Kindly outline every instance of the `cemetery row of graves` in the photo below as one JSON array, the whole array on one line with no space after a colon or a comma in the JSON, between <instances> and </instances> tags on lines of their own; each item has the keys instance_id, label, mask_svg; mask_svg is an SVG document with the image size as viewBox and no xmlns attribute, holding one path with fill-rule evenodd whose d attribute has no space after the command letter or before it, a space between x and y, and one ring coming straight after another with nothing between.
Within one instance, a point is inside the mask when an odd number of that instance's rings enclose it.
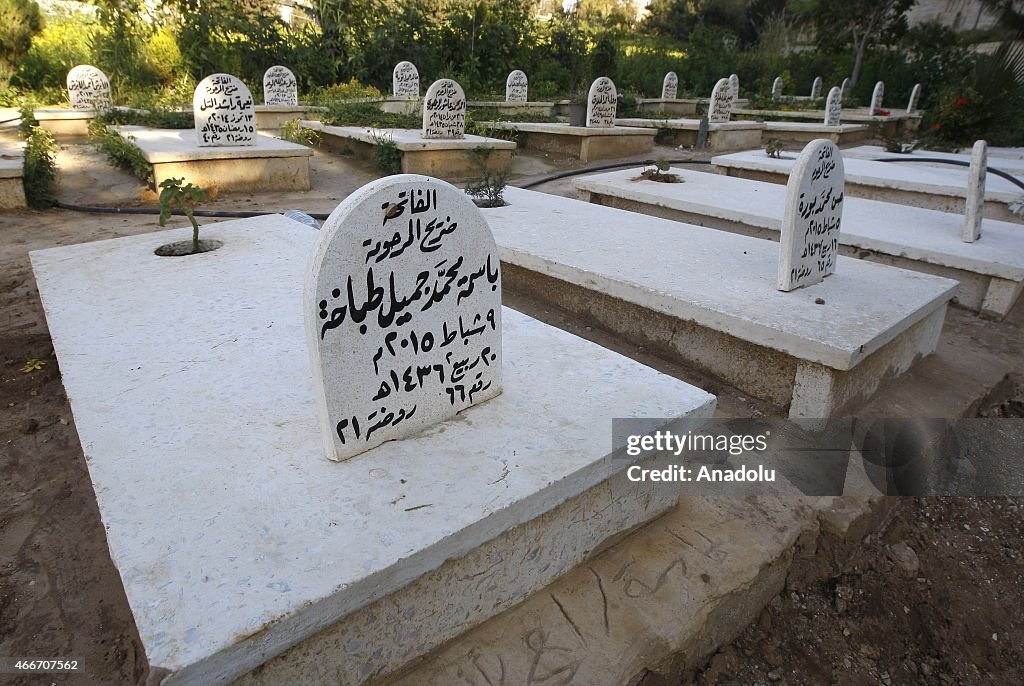
<instances>
[{"instance_id":1,"label":"cemetery row of graves","mask_svg":"<svg viewBox=\"0 0 1024 686\"><path fill-rule=\"evenodd\" d=\"M99 128L132 150L152 185L190 209L208 191L309 191L313 154L396 155L394 172L351 192L320 226L311 216L273 214L33 251L32 266L107 534L150 670L163 683L283 683L297 678L359 684L390 677L571 575L604 543L676 509L679 491L632 483L612 419L667 418L701 428L717 411L715 394L503 305L503 291L527 294L772 406L780 417L820 420L854 415L936 352L951 307L1009 327L1024 286L1024 153L976 142L969 151L937 153L908 146L920 124L920 89L889 95L878 81L867 109L845 107L847 84L814 80L806 95L785 94L781 76L767 97L807 99L816 109L757 109L735 75L722 75L706 98L679 98L677 74L665 73L661 94L636 102L637 116L620 117L621 100L612 78L595 78L584 103L531 100L528 73L510 72L504 101L471 102L453 78L422 85L415 65L405 60L394 66L392 94L357 104L420 126L375 126L332 119L329 111L298 101L296 75L280 64L265 71L262 105L235 75L211 73L195 88L188 129L107 122L130 109L113 102L106 74L83 64L67 74L69 108L37 108L31 135L82 142ZM626 159L634 164L573 179L578 199L505 185L518 154L591 162ZM591 571L606 605L610 594L625 606L654 596L664 578L636 593L637 578ZM0 197L8 208L23 206L30 149L13 143ZM712 154L706 166L641 161L657 149ZM461 673L456 662L393 683L452 683ZM623 683L652 657L636 655L618 674L589 673L586 683ZM527 665L539 648L527 629L519 653L502 659ZM717 565L728 557L708 543L683 542ZM484 203L454 185L484 175ZM639 460L650 469L668 466L672 456L648 450ZM574 656L593 650L578 632Z\"/></svg>"}]
</instances>

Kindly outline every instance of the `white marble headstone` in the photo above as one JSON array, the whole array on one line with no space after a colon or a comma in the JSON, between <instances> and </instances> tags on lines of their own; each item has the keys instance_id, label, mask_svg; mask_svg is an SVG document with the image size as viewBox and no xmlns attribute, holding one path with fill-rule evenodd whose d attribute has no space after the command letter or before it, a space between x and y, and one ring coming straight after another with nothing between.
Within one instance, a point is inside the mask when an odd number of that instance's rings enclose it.
<instances>
[{"instance_id":1,"label":"white marble headstone","mask_svg":"<svg viewBox=\"0 0 1024 686\"><path fill-rule=\"evenodd\" d=\"M771 94L773 99L778 99L782 97L783 89L783 80L781 76L779 76L774 79Z\"/></svg>"},{"instance_id":2,"label":"white marble headstone","mask_svg":"<svg viewBox=\"0 0 1024 686\"><path fill-rule=\"evenodd\" d=\"M677 98L678 92L678 78L675 72L669 71L671 72L666 73L663 79L663 86L661 98L664 100L673 100Z\"/></svg>"},{"instance_id":3,"label":"white marble headstone","mask_svg":"<svg viewBox=\"0 0 1024 686\"><path fill-rule=\"evenodd\" d=\"M917 111L918 103L920 96L921 88L921 84L919 83L913 87L908 103L906 112L911 115Z\"/></svg>"},{"instance_id":4,"label":"white marble headstone","mask_svg":"<svg viewBox=\"0 0 1024 686\"><path fill-rule=\"evenodd\" d=\"M520 70L513 70L508 76L506 82L506 102L517 102L524 103L528 101L528 79L525 73Z\"/></svg>"},{"instance_id":5,"label":"white marble headstone","mask_svg":"<svg viewBox=\"0 0 1024 686\"><path fill-rule=\"evenodd\" d=\"M822 77L819 76L814 79L812 86L810 97L813 99L821 98L821 92L823 85Z\"/></svg>"},{"instance_id":6,"label":"white marble headstone","mask_svg":"<svg viewBox=\"0 0 1024 686\"><path fill-rule=\"evenodd\" d=\"M839 149L830 140L818 139L809 143L801 153L791 172L787 186L786 203L780 238L780 257L778 267L777 284L778 290L789 291L820 282L835 270L844 194L844 169Z\"/></svg>"},{"instance_id":7,"label":"white marble headstone","mask_svg":"<svg viewBox=\"0 0 1024 686\"><path fill-rule=\"evenodd\" d=\"M842 97L845 97L845 94L849 86L850 80L849 78L844 78L841 84L840 88Z\"/></svg>"},{"instance_id":8,"label":"white marble headstone","mask_svg":"<svg viewBox=\"0 0 1024 686\"><path fill-rule=\"evenodd\" d=\"M869 115L875 115L882 107L884 95L884 84L882 81L878 81L874 88L870 104Z\"/></svg>"},{"instance_id":9,"label":"white marble headstone","mask_svg":"<svg viewBox=\"0 0 1024 686\"><path fill-rule=\"evenodd\" d=\"M422 137L426 139L464 139L466 115L466 100L463 89L458 83L450 79L440 79L431 84L426 91L422 115Z\"/></svg>"},{"instance_id":10,"label":"white marble headstone","mask_svg":"<svg viewBox=\"0 0 1024 686\"><path fill-rule=\"evenodd\" d=\"M217 73L204 78L194 90L193 107L198 143L199 147L240 146L257 145L257 136L254 103L251 93L242 81L229 74Z\"/></svg>"},{"instance_id":11,"label":"white marble headstone","mask_svg":"<svg viewBox=\"0 0 1024 686\"><path fill-rule=\"evenodd\" d=\"M712 92L709 105L708 118L709 123L723 123L730 121L732 104L733 100L732 95L732 90L729 79L721 78L715 85Z\"/></svg>"},{"instance_id":12,"label":"white marble headstone","mask_svg":"<svg viewBox=\"0 0 1024 686\"><path fill-rule=\"evenodd\" d=\"M79 65L69 71L66 78L66 82L71 109L76 110L104 110L112 107L111 88L107 76L99 69L90 65Z\"/></svg>"},{"instance_id":13,"label":"white marble headstone","mask_svg":"<svg viewBox=\"0 0 1024 686\"><path fill-rule=\"evenodd\" d=\"M376 180L351 193L332 213L321 230L306 275L303 306L306 332L325 454L331 460L345 460L389 440L407 437L501 393L501 286L500 263L495 241L480 211L464 192L444 181L420 175L401 174Z\"/></svg>"},{"instance_id":14,"label":"white marble headstone","mask_svg":"<svg viewBox=\"0 0 1024 686\"><path fill-rule=\"evenodd\" d=\"M962 233L962 241L967 242L973 242L980 239L985 199L985 188L987 169L987 141L978 139L973 146L971 156L965 205L965 221Z\"/></svg>"},{"instance_id":15,"label":"white marble headstone","mask_svg":"<svg viewBox=\"0 0 1024 686\"><path fill-rule=\"evenodd\" d=\"M419 75L415 65L407 61L402 61L395 66L393 72L393 96L399 98L419 98Z\"/></svg>"},{"instance_id":16,"label":"white marble headstone","mask_svg":"<svg viewBox=\"0 0 1024 686\"><path fill-rule=\"evenodd\" d=\"M730 74L729 81L731 92L732 103L734 107L736 102L739 97L739 93L740 87L738 75L734 74Z\"/></svg>"},{"instance_id":17,"label":"white marble headstone","mask_svg":"<svg viewBox=\"0 0 1024 686\"><path fill-rule=\"evenodd\" d=\"M829 92L827 97L825 118L823 123L827 126L840 126L842 103L842 90L838 87L832 87Z\"/></svg>"},{"instance_id":18,"label":"white marble headstone","mask_svg":"<svg viewBox=\"0 0 1024 686\"><path fill-rule=\"evenodd\" d=\"M588 92L586 116L586 126L593 128L609 128L614 126L617 107L617 91L613 82L608 77L598 77L592 84Z\"/></svg>"},{"instance_id":19,"label":"white marble headstone","mask_svg":"<svg viewBox=\"0 0 1024 686\"><path fill-rule=\"evenodd\" d=\"M298 106L297 92L297 81L292 71L285 66L275 65L266 70L263 79L264 105Z\"/></svg>"}]
</instances>

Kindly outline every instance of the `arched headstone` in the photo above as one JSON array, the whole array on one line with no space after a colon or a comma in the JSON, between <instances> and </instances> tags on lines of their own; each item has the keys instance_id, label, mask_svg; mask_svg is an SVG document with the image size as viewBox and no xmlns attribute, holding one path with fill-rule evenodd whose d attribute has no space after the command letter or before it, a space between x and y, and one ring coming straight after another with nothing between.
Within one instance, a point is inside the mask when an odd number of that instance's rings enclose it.
<instances>
[{"instance_id":1,"label":"arched headstone","mask_svg":"<svg viewBox=\"0 0 1024 686\"><path fill-rule=\"evenodd\" d=\"M528 101L528 79L525 73L520 70L513 70L508 76L506 82L506 101L524 103Z\"/></svg>"},{"instance_id":2,"label":"arched headstone","mask_svg":"<svg viewBox=\"0 0 1024 686\"><path fill-rule=\"evenodd\" d=\"M740 85L738 75L734 74L730 74L729 81L731 92L732 103L734 107L739 96Z\"/></svg>"},{"instance_id":3,"label":"arched headstone","mask_svg":"<svg viewBox=\"0 0 1024 686\"><path fill-rule=\"evenodd\" d=\"M676 73L672 71L666 73L663 79L663 85L661 97L664 100L673 100L677 98L678 90L678 78Z\"/></svg>"},{"instance_id":4,"label":"arched headstone","mask_svg":"<svg viewBox=\"0 0 1024 686\"><path fill-rule=\"evenodd\" d=\"M782 97L783 91L783 80L781 76L779 76L774 79L771 94L772 98L776 100Z\"/></svg>"},{"instance_id":5,"label":"arched headstone","mask_svg":"<svg viewBox=\"0 0 1024 686\"><path fill-rule=\"evenodd\" d=\"M875 115L882 107L884 95L884 84L882 81L878 81L874 88L870 104L869 115Z\"/></svg>"},{"instance_id":6,"label":"arched headstone","mask_svg":"<svg viewBox=\"0 0 1024 686\"><path fill-rule=\"evenodd\" d=\"M731 116L732 102L732 89L728 79L722 78L716 84L713 89L710 100L708 114L708 120L710 124L728 122Z\"/></svg>"},{"instance_id":7,"label":"arched headstone","mask_svg":"<svg viewBox=\"0 0 1024 686\"><path fill-rule=\"evenodd\" d=\"M987 170L987 142L983 140L977 140L972 149L965 205L965 221L962 233L962 241L967 242L973 242L980 239L985 199L985 190Z\"/></svg>"},{"instance_id":8,"label":"arched headstone","mask_svg":"<svg viewBox=\"0 0 1024 686\"><path fill-rule=\"evenodd\" d=\"M850 80L849 78L844 78L840 87L842 97L846 98L845 97L847 90L849 86Z\"/></svg>"},{"instance_id":9,"label":"arched headstone","mask_svg":"<svg viewBox=\"0 0 1024 686\"><path fill-rule=\"evenodd\" d=\"M812 86L811 93L810 95L811 99L817 99L821 97L821 92L823 85L823 79L819 76L814 79Z\"/></svg>"},{"instance_id":10,"label":"arched headstone","mask_svg":"<svg viewBox=\"0 0 1024 686\"><path fill-rule=\"evenodd\" d=\"M103 110L108 109L112 106L111 89L107 76L99 69L90 65L79 65L69 71L66 78L66 82L71 110Z\"/></svg>"},{"instance_id":11,"label":"arched headstone","mask_svg":"<svg viewBox=\"0 0 1024 686\"><path fill-rule=\"evenodd\" d=\"M393 72L393 96L399 98L419 98L419 75L415 65L407 61L402 61L395 66Z\"/></svg>"},{"instance_id":12,"label":"arched headstone","mask_svg":"<svg viewBox=\"0 0 1024 686\"><path fill-rule=\"evenodd\" d=\"M791 172L787 186L785 211L781 229L777 284L778 290L789 291L817 283L834 272L837 259L844 190L844 169L839 149L830 140L818 139L809 143L801 153Z\"/></svg>"},{"instance_id":13,"label":"arched headstone","mask_svg":"<svg viewBox=\"0 0 1024 686\"><path fill-rule=\"evenodd\" d=\"M408 437L501 393L501 267L493 236L480 211L464 192L444 181L424 176L404 174L377 179L354 192L335 209L322 227L307 271L303 302L306 333L325 454L331 460L345 460L389 440Z\"/></svg>"},{"instance_id":14,"label":"arched headstone","mask_svg":"<svg viewBox=\"0 0 1024 686\"><path fill-rule=\"evenodd\" d=\"M292 71L285 66L275 65L266 70L263 79L264 105L298 106L297 92L297 81Z\"/></svg>"},{"instance_id":15,"label":"arched headstone","mask_svg":"<svg viewBox=\"0 0 1024 686\"><path fill-rule=\"evenodd\" d=\"M828 93L826 105L826 112L824 122L826 126L840 126L842 103L842 90L838 87L832 87Z\"/></svg>"},{"instance_id":16,"label":"arched headstone","mask_svg":"<svg viewBox=\"0 0 1024 686\"><path fill-rule=\"evenodd\" d=\"M193 99L194 117L199 147L222 146L245 146L256 145L257 137L254 102L249 89L237 78L229 74L217 73L204 78L196 87Z\"/></svg>"},{"instance_id":17,"label":"arched headstone","mask_svg":"<svg viewBox=\"0 0 1024 686\"><path fill-rule=\"evenodd\" d=\"M918 103L920 96L921 88L921 84L919 83L913 87L907 106L907 114L912 114L917 111Z\"/></svg>"},{"instance_id":18,"label":"arched headstone","mask_svg":"<svg viewBox=\"0 0 1024 686\"><path fill-rule=\"evenodd\" d=\"M614 126L617 106L617 91L613 82L608 77L598 77L592 84L588 92L586 116L586 126L594 128L609 128Z\"/></svg>"},{"instance_id":19,"label":"arched headstone","mask_svg":"<svg viewBox=\"0 0 1024 686\"><path fill-rule=\"evenodd\" d=\"M429 86L424 99L422 118L423 125L421 137L428 139L459 139L464 137L466 114L466 100L463 89L458 83L450 79L440 79Z\"/></svg>"}]
</instances>

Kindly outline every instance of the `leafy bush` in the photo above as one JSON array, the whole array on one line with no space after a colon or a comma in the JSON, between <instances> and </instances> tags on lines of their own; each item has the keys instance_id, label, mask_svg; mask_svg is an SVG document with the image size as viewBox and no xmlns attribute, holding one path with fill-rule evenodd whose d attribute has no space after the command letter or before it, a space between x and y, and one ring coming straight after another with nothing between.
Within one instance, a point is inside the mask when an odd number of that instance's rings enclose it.
<instances>
[{"instance_id":1,"label":"leafy bush","mask_svg":"<svg viewBox=\"0 0 1024 686\"><path fill-rule=\"evenodd\" d=\"M422 121L419 116L406 114L382 112L374 103L336 102L330 106L323 120L325 124L333 125L362 126L378 128L394 128L417 129L421 127Z\"/></svg>"},{"instance_id":2,"label":"leafy bush","mask_svg":"<svg viewBox=\"0 0 1024 686\"><path fill-rule=\"evenodd\" d=\"M55 157L58 147L51 134L38 126L34 126L29 133L24 154L23 173L23 186L28 205L35 209L45 209L52 206L56 201L54 186L57 171Z\"/></svg>"},{"instance_id":3,"label":"leafy bush","mask_svg":"<svg viewBox=\"0 0 1024 686\"><path fill-rule=\"evenodd\" d=\"M34 0L0 0L0 81L6 81L14 71L24 54L29 50L32 38L42 30L43 21L38 5Z\"/></svg>"},{"instance_id":4,"label":"leafy bush","mask_svg":"<svg viewBox=\"0 0 1024 686\"><path fill-rule=\"evenodd\" d=\"M280 129L280 137L284 140L311 147L317 147L320 143L320 135L319 131L302 127L300 119L296 118L287 121L283 123Z\"/></svg>"},{"instance_id":5,"label":"leafy bush","mask_svg":"<svg viewBox=\"0 0 1024 686\"><path fill-rule=\"evenodd\" d=\"M151 189L155 189L155 181L152 165L146 161L141 150L134 143L134 138L129 135L127 141L117 133L109 128L97 117L90 124L89 132L92 144L99 151L105 154L113 165L131 172Z\"/></svg>"},{"instance_id":6,"label":"leafy bush","mask_svg":"<svg viewBox=\"0 0 1024 686\"><path fill-rule=\"evenodd\" d=\"M471 196L479 206L489 208L500 207L506 205L503 196L509 175L507 170L498 172L490 168L488 161L495 149L478 146L467 152L481 175L466 185L465 192Z\"/></svg>"},{"instance_id":7,"label":"leafy bush","mask_svg":"<svg viewBox=\"0 0 1024 686\"><path fill-rule=\"evenodd\" d=\"M341 83L325 87L318 87L311 92L308 99L313 104L323 106L329 106L341 101L348 101L364 99L377 99L383 97L381 91L373 86L364 85L354 78L345 83Z\"/></svg>"},{"instance_id":8,"label":"leafy bush","mask_svg":"<svg viewBox=\"0 0 1024 686\"><path fill-rule=\"evenodd\" d=\"M158 108L146 109L130 108L126 107L109 110L101 114L94 120L105 125L131 125L165 129L191 129L195 127L194 118L192 111L178 111Z\"/></svg>"},{"instance_id":9,"label":"leafy bush","mask_svg":"<svg viewBox=\"0 0 1024 686\"><path fill-rule=\"evenodd\" d=\"M33 41L31 47L21 60L18 69L12 79L13 84L23 89L39 92L44 89L64 94L67 73L73 66L93 62L92 38L97 26L91 21L78 18L65 17L50 21ZM59 99L47 104L54 104L66 101L66 94Z\"/></svg>"},{"instance_id":10,"label":"leafy bush","mask_svg":"<svg viewBox=\"0 0 1024 686\"><path fill-rule=\"evenodd\" d=\"M375 144L374 153L374 160L378 170L387 175L397 174L401 172L402 153L398 148L396 144L389 134L382 134L374 133L373 138Z\"/></svg>"}]
</instances>

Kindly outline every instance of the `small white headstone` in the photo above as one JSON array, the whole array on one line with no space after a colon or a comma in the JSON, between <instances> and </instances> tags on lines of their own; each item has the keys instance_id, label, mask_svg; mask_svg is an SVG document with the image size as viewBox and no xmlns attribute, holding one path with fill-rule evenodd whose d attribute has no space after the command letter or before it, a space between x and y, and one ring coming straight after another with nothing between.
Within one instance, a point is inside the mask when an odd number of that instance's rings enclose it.
<instances>
[{"instance_id":1,"label":"small white headstone","mask_svg":"<svg viewBox=\"0 0 1024 686\"><path fill-rule=\"evenodd\" d=\"M911 115L917 111L918 103L920 96L921 86L920 82L913 87L908 103L906 112Z\"/></svg>"},{"instance_id":2,"label":"small white headstone","mask_svg":"<svg viewBox=\"0 0 1024 686\"><path fill-rule=\"evenodd\" d=\"M663 80L663 86L661 98L664 100L672 100L677 98L678 90L678 78L676 72L671 72L666 73Z\"/></svg>"},{"instance_id":3,"label":"small white headstone","mask_svg":"<svg viewBox=\"0 0 1024 686\"><path fill-rule=\"evenodd\" d=\"M70 104L73 110L103 110L108 109L112 106L111 89L107 76L99 69L90 65L79 65L69 71L66 78L66 82Z\"/></svg>"},{"instance_id":4,"label":"small white headstone","mask_svg":"<svg viewBox=\"0 0 1024 686\"><path fill-rule=\"evenodd\" d=\"M850 82L850 78L844 78L840 87L842 97L844 97L847 90Z\"/></svg>"},{"instance_id":5,"label":"small white headstone","mask_svg":"<svg viewBox=\"0 0 1024 686\"><path fill-rule=\"evenodd\" d=\"M237 78L228 74L219 73L208 76L199 83L194 92L193 103L194 116L199 147L244 146L256 145L257 137L254 104L250 90Z\"/></svg>"},{"instance_id":6,"label":"small white headstone","mask_svg":"<svg viewBox=\"0 0 1024 686\"><path fill-rule=\"evenodd\" d=\"M827 126L839 126L840 122L842 105L842 92L840 88L836 87L832 87L829 92L827 97L825 118L824 123Z\"/></svg>"},{"instance_id":7,"label":"small white headstone","mask_svg":"<svg viewBox=\"0 0 1024 686\"><path fill-rule=\"evenodd\" d=\"M264 105L298 106L297 92L297 81L292 71L284 66L276 65L266 70L263 79Z\"/></svg>"},{"instance_id":8,"label":"small white headstone","mask_svg":"<svg viewBox=\"0 0 1024 686\"><path fill-rule=\"evenodd\" d=\"M783 80L781 76L779 76L774 79L771 92L772 98L777 100L782 97L783 91Z\"/></svg>"},{"instance_id":9,"label":"small white headstone","mask_svg":"<svg viewBox=\"0 0 1024 686\"><path fill-rule=\"evenodd\" d=\"M407 61L402 61L395 66L393 72L393 96L399 98L419 98L419 75L415 65Z\"/></svg>"},{"instance_id":10,"label":"small white headstone","mask_svg":"<svg viewBox=\"0 0 1024 686\"><path fill-rule=\"evenodd\" d=\"M869 115L875 115L882 107L884 95L884 83L880 81L875 84L870 104Z\"/></svg>"},{"instance_id":11,"label":"small white headstone","mask_svg":"<svg viewBox=\"0 0 1024 686\"><path fill-rule=\"evenodd\" d=\"M974 242L980 238L985 198L985 186L987 170L987 142L983 140L977 140L972 149L965 205L965 221L962 233L962 241L967 242Z\"/></svg>"},{"instance_id":12,"label":"small white headstone","mask_svg":"<svg viewBox=\"0 0 1024 686\"><path fill-rule=\"evenodd\" d=\"M728 79L723 78L718 81L712 91L709 107L708 119L709 123L723 123L730 121L732 104L733 100L732 95L732 90Z\"/></svg>"},{"instance_id":13,"label":"small white headstone","mask_svg":"<svg viewBox=\"0 0 1024 686\"><path fill-rule=\"evenodd\" d=\"M844 194L844 172L842 159L838 148L830 140L818 139L807 144L794 166L787 185L787 197L780 239L780 255L777 278L778 290L789 291L820 282L835 270Z\"/></svg>"},{"instance_id":14,"label":"small white headstone","mask_svg":"<svg viewBox=\"0 0 1024 686\"><path fill-rule=\"evenodd\" d=\"M462 87L452 79L441 79L436 81L428 88L425 96L422 117L423 127L421 137L428 139L459 139L464 137L466 114L466 100Z\"/></svg>"},{"instance_id":15,"label":"small white headstone","mask_svg":"<svg viewBox=\"0 0 1024 686\"><path fill-rule=\"evenodd\" d=\"M465 193L444 181L424 176L403 174L372 181L349 196L332 213L321 230L307 273L304 292L304 318L325 455L332 460L345 460L389 440L407 437L501 393L501 274L495 241L483 216Z\"/></svg>"},{"instance_id":16,"label":"small white headstone","mask_svg":"<svg viewBox=\"0 0 1024 686\"><path fill-rule=\"evenodd\" d=\"M528 80L526 74L520 70L513 70L508 76L506 82L506 102L519 102L524 103L528 101Z\"/></svg>"},{"instance_id":17,"label":"small white headstone","mask_svg":"<svg viewBox=\"0 0 1024 686\"><path fill-rule=\"evenodd\" d=\"M814 79L812 86L810 97L813 99L821 98L821 92L823 85L822 77L819 76Z\"/></svg>"},{"instance_id":18,"label":"small white headstone","mask_svg":"<svg viewBox=\"0 0 1024 686\"><path fill-rule=\"evenodd\" d=\"M617 108L617 91L613 82L608 77L598 77L592 84L588 92L586 116L586 126L593 128L608 128L613 127Z\"/></svg>"},{"instance_id":19,"label":"small white headstone","mask_svg":"<svg viewBox=\"0 0 1024 686\"><path fill-rule=\"evenodd\" d=\"M738 75L734 74L730 74L729 81L731 92L732 103L734 107L736 102L739 97L739 93L740 87Z\"/></svg>"}]
</instances>

